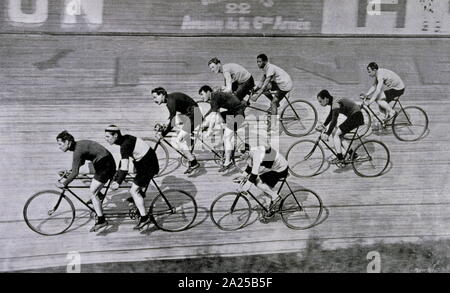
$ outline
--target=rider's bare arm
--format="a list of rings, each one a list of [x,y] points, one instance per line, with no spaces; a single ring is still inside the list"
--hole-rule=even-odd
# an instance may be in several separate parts
[[[68,176],[66,180],[65,180],[63,184],[64,188],[65,188],[78,176],[79,172],[79,168],[83,165],[84,165],[85,161],[81,159],[81,158],[78,153],[74,152],[73,157],[72,167],[72,171]]]
[[[223,73],[225,81],[225,85],[223,89],[223,92],[232,92],[232,81],[231,74],[229,72],[225,72]]]

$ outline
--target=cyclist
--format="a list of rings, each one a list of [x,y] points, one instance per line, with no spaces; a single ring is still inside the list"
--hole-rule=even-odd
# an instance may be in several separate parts
[[[232,164],[232,159],[234,156],[234,134],[244,121],[245,117],[245,106],[233,93],[218,92],[214,92],[210,86],[204,85],[199,89],[199,93],[204,102],[210,102],[211,108],[209,117],[205,121],[203,126],[208,129],[206,135],[206,136],[210,136],[216,124],[220,122],[224,123],[225,127],[223,141],[224,139],[225,161],[219,170],[219,172],[223,172],[231,168]],[[220,112],[221,107],[227,110],[223,112]]]
[[[342,152],[342,146],[347,149],[348,144],[341,139],[345,134],[358,127],[364,124],[364,118],[359,105],[349,99],[343,98],[335,98],[325,89],[318,93],[317,98],[321,106],[325,107],[329,105],[331,108],[328,116],[323,124],[318,128],[323,128],[329,124],[328,130],[322,134],[322,138],[324,141],[328,141],[329,135],[333,133],[334,146],[338,157],[331,162],[333,163],[338,163],[343,162],[344,158]],[[339,114],[342,114],[348,118],[336,128]],[[353,153],[353,149],[352,148],[348,153],[351,157]],[[355,152],[355,158],[357,155]]]
[[[145,196],[143,189],[147,187],[151,180],[159,171],[159,166],[157,157],[153,149],[148,146],[142,139],[131,135],[123,135],[118,127],[114,125],[109,125],[105,130],[105,140],[111,145],[115,144],[120,146],[121,160],[120,167],[113,179],[111,186],[111,190],[117,190],[122,182],[123,182],[128,172],[129,160],[132,159],[136,172],[133,182],[130,189],[130,193],[141,217],[138,224],[133,228],[136,230],[141,229],[151,221],[149,216],[145,208],[143,199]]]
[[[70,151],[73,152],[72,170],[70,174],[64,182],[58,187],[67,188],[70,183],[78,176],[80,167],[88,160],[92,162],[95,172],[90,187],[91,199],[97,218],[95,225],[90,230],[91,233],[103,227],[107,226],[107,222],[104,217],[101,203],[106,196],[100,192],[104,185],[111,179],[112,179],[116,171],[116,165],[112,154],[104,147],[98,143],[90,140],[84,140],[76,141],[72,135],[66,131],[61,131],[56,138],[60,150],[64,152]]]
[[[265,54],[261,54],[257,56],[257,64],[259,68],[263,70],[264,74],[261,80],[254,89],[255,93],[251,98],[252,101],[256,101],[262,93],[271,101],[270,111],[272,115],[277,115],[277,109],[280,105],[280,101],[292,90],[293,86],[292,79],[286,71],[279,67],[268,62],[268,58]]]
[[[240,65],[235,63],[228,63],[222,65],[220,60],[216,56],[207,63],[211,71],[216,74],[223,73],[225,85],[221,88],[223,92],[234,93],[238,99],[242,101],[246,95],[248,95],[255,85],[253,77],[250,72]]]
[[[161,134],[164,138],[172,129],[174,124],[181,124],[176,121],[182,122],[182,126],[177,135],[175,144],[185,155],[189,161],[189,168],[183,173],[189,174],[200,166],[195,157],[192,153],[191,150],[192,133],[197,126],[201,124],[202,120],[202,115],[197,103],[192,98],[185,94],[180,92],[176,92],[168,94],[165,89],[161,87],[157,87],[151,91],[155,102],[159,105],[166,103],[167,108],[169,111],[169,117],[165,127]],[[180,112],[180,116],[176,114]]]
[[[273,203],[278,195],[273,189],[277,183],[288,176],[288,165],[287,161],[283,155],[272,147],[269,143],[264,143],[263,145],[251,148],[248,144],[245,145],[245,149],[242,158],[247,160],[247,166],[240,178],[235,179],[239,182],[244,177],[248,177],[247,182],[242,186],[240,191],[247,192],[250,188],[253,185],[263,192],[267,194],[271,197],[271,203],[269,207],[269,213],[264,216],[270,217],[274,214]]]
[[[405,90],[405,86],[401,78],[394,72],[390,70],[378,67],[378,66],[375,62],[371,62],[367,67],[367,71],[370,77],[374,78],[374,84],[365,95],[363,92],[360,96],[361,98],[365,98],[371,95],[370,100],[366,103],[369,105],[376,101],[379,106],[380,110],[385,116],[385,121],[390,120],[396,113],[389,104],[392,101],[396,98],[402,96]]]

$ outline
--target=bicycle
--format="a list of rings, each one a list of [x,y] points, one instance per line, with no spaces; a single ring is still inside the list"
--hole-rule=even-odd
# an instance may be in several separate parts
[[[160,165],[160,173],[167,168],[169,161],[169,152],[168,147],[172,148],[176,152],[180,155],[180,161],[183,166],[187,167],[189,163],[188,159],[184,153],[182,152],[172,144],[164,137],[159,134],[162,130],[162,126],[160,124],[156,124],[155,127],[156,135],[156,139],[152,138],[143,138],[144,140],[153,142],[155,151],[158,151],[158,158]],[[213,158],[198,158],[197,161],[214,161],[218,165],[222,165],[225,159],[225,154],[223,150],[219,150],[204,141],[202,137],[203,130],[199,127],[193,141],[191,145],[190,151],[193,152],[198,141],[201,143],[202,147],[206,148],[209,152],[213,154]],[[236,140],[239,141],[235,143],[235,153],[233,161],[234,165],[239,169],[242,169],[242,165],[246,162],[240,159],[241,150],[245,149],[245,142],[240,136],[236,134]]]
[[[256,201],[258,205],[262,208],[263,220],[267,218],[269,211],[275,214],[280,214],[281,218],[285,225],[292,229],[301,230],[311,228],[319,222],[323,208],[322,200],[314,191],[307,189],[301,189],[293,190],[285,178],[280,180],[281,184],[277,192],[278,196],[268,208],[251,192],[229,192],[219,195],[212,203],[210,209],[210,217],[213,223],[220,229],[226,231],[235,231],[245,226],[248,222],[252,212],[252,208],[249,200],[248,195]],[[286,196],[281,195],[281,191],[284,185],[288,187],[289,191]],[[241,186],[248,180],[248,177],[240,182]]]
[[[389,150],[385,144],[376,140],[371,140],[363,141],[361,136],[358,133],[358,129],[351,132],[353,135],[345,152],[344,156],[344,160],[336,163],[339,168],[342,168],[351,163],[354,172],[359,176],[364,177],[375,177],[381,175],[386,169],[390,162],[390,154]],[[320,134],[316,140],[300,140],[292,144],[288,149],[286,156],[289,167],[289,172],[296,177],[310,177],[318,175],[325,162],[325,153],[323,148],[320,143],[321,141],[333,154],[337,159],[337,153],[328,143],[321,138],[326,129],[316,129]],[[355,140],[359,141],[359,144],[350,155],[351,147]]]
[[[285,133],[290,136],[296,137],[300,137],[308,135],[312,131],[316,125],[318,118],[317,111],[311,103],[305,100],[301,99],[297,99],[291,102],[290,99],[290,92],[285,96],[284,100],[288,103],[282,108],[279,120],[282,128]],[[248,100],[246,107],[265,113],[266,113],[268,122],[270,126],[270,120],[271,114],[270,109],[266,110],[250,105],[250,100]],[[249,95],[250,97],[255,93],[252,90]]]
[[[71,189],[89,188],[89,186],[83,185],[72,185],[59,191],[53,190],[46,190],[38,192],[31,196],[27,201],[23,209],[23,216],[27,225],[32,231],[45,236],[52,236],[61,234],[67,231],[75,221],[76,209],[69,195],[75,197],[82,205],[88,209],[91,219],[95,213],[94,208],[85,201]],[[173,232],[182,231],[188,229],[195,220],[197,213],[197,205],[195,199],[188,193],[182,190],[175,190],[170,189],[163,192],[152,178],[152,181],[158,191],[158,195],[153,199],[149,209],[149,215],[155,226],[164,231]],[[104,214],[106,218],[125,216],[129,216],[132,220],[138,218],[139,214],[136,207],[132,207],[126,213],[106,211]],[[91,179],[93,177],[87,176],[77,176],[75,180]],[[110,187],[111,181],[103,188],[105,197]],[[60,174],[59,182],[67,176],[68,172]],[[126,182],[128,182],[134,178],[127,175]],[[129,188],[129,186],[122,186],[119,188]],[[143,191],[145,195],[148,185]]]
[[[372,115],[379,123],[381,129],[385,129],[391,125],[394,136],[401,141],[405,141],[409,142],[416,141],[422,138],[428,129],[428,117],[425,111],[421,108],[417,106],[409,106],[403,107],[398,97],[394,99],[395,102],[392,109],[397,113],[390,118],[386,120],[380,118],[369,105],[365,105],[368,96],[364,96],[362,106],[365,122],[365,131],[359,135],[363,136],[367,133],[372,123]],[[400,108],[396,111],[395,108],[398,103]]]

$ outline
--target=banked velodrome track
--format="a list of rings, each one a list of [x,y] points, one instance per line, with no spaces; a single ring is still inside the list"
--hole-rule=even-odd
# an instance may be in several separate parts
[[[0,198],[2,205],[0,216],[0,270],[5,271],[67,265],[67,252],[78,251],[84,263],[240,255],[301,251],[311,239],[321,240],[325,248],[343,247],[356,243],[415,241],[422,239],[438,239],[450,236],[449,220],[450,208],[448,175],[450,163],[449,76],[448,39],[380,38],[373,39],[359,38],[265,38],[88,36],[0,35],[0,119],[1,139]],[[223,81],[208,71],[207,60],[218,55],[223,61],[241,63],[257,77],[261,76],[255,62],[256,55],[264,51],[272,60],[290,73],[295,83],[294,94],[312,102],[318,110],[319,118],[323,120],[327,110],[319,108],[314,96],[325,87],[336,95],[357,99],[357,95],[368,88],[370,82],[364,69],[368,62],[374,61],[399,73],[407,84],[404,105],[419,105],[427,111],[430,121],[428,134],[420,142],[402,143],[391,135],[370,135],[386,143],[391,152],[392,163],[387,173],[379,178],[360,178],[350,169],[336,171],[335,166],[315,178],[301,179],[290,177],[292,184],[312,189],[320,195],[326,208],[321,224],[308,230],[290,230],[280,221],[264,224],[257,221],[242,230],[227,233],[216,228],[208,217],[208,208],[217,194],[233,189],[230,177],[222,177],[212,163],[208,163],[200,176],[186,177],[181,167],[156,181],[165,187],[181,188],[194,195],[200,209],[194,228],[183,232],[171,233],[151,229],[141,233],[132,230],[133,222],[129,219],[113,221],[113,228],[106,233],[87,233],[93,222],[79,218],[67,233],[53,237],[40,236],[29,229],[23,221],[22,210],[25,202],[34,192],[54,188],[56,171],[70,167],[71,155],[62,153],[56,148],[55,135],[66,128],[78,139],[91,139],[102,143],[118,158],[118,149],[105,145],[103,127],[112,123],[119,125],[125,132],[139,136],[153,136],[153,124],[163,121],[169,113],[149,99],[148,90],[161,85],[170,91],[182,91],[195,97],[199,87],[206,83],[218,85]],[[298,139],[281,134],[280,148],[283,152]],[[122,191],[109,197],[109,205],[120,203],[127,195]]]

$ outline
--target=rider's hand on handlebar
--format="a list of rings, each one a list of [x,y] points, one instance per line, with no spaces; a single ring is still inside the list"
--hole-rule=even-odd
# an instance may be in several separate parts
[[[315,128],[316,130],[316,131],[320,132],[324,131],[326,127],[322,124],[320,124]]]
[[[249,181],[246,180],[241,182],[238,188],[238,192],[248,192],[249,188],[250,190],[251,184]]]
[[[56,187],[61,189],[65,189],[65,187],[63,183],[59,181],[55,184]]]
[[[322,140],[327,141],[328,141],[329,137],[328,134],[324,133],[322,133],[321,136]]]
[[[245,177],[243,176],[238,176],[234,178],[233,177],[233,182],[239,184],[241,184],[245,179]]]
[[[113,181],[110,186],[110,189],[114,191],[118,189],[119,188],[119,184],[117,182]]]
[[[359,97],[361,98],[359,99],[364,99],[368,97],[363,93],[361,93]]]

